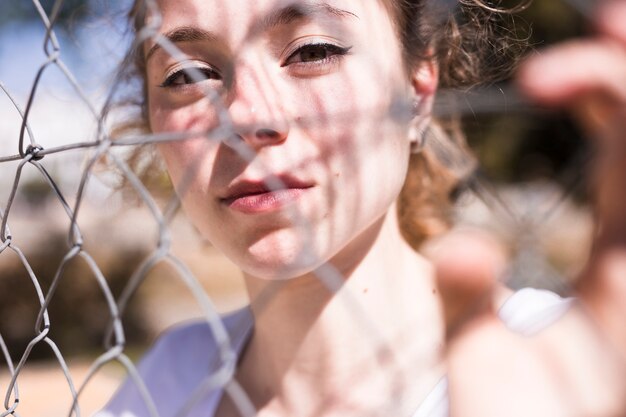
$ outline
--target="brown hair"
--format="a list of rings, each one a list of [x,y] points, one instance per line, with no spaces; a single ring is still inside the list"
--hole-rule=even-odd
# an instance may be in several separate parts
[[[477,85],[494,82],[508,76],[525,49],[525,42],[515,33],[514,14],[527,6],[533,0],[510,0],[514,6],[498,8],[505,0],[382,0],[392,16],[398,36],[403,45],[404,65],[408,70],[426,59],[435,61],[439,69],[439,88],[444,89],[468,89]],[[406,240],[416,248],[427,238],[445,231],[451,225],[452,193],[473,171],[475,164],[461,132],[459,120],[449,117],[444,120],[434,120],[425,134],[425,146],[422,151],[411,156],[408,174],[398,202],[400,225]],[[114,124],[113,137],[130,133],[149,133],[146,97],[144,53],[139,42],[128,51],[119,71],[118,80],[127,85],[133,85],[134,89],[126,89],[126,96],[113,96],[104,111],[106,116],[114,110],[125,117]],[[139,149],[130,155],[127,161],[144,181],[152,182],[164,177],[158,159],[147,155],[146,150]],[[136,36],[150,19],[146,0],[135,0],[127,16]]]
[[[514,14],[526,8],[532,0],[518,1],[510,8],[497,8],[503,1],[460,0],[456,1],[434,0],[384,0],[394,19],[399,37],[403,46],[405,64],[409,70],[424,59],[435,60],[439,69],[439,89],[468,89],[477,85],[495,82],[509,76],[525,50],[526,43],[515,31]],[[434,119],[425,135],[425,146],[422,152],[412,155],[406,180],[398,200],[398,211],[400,226],[406,239],[414,248],[418,248],[424,240],[447,230],[452,220],[453,194],[472,174],[476,166],[474,159],[469,151],[457,117],[452,116],[444,120]]]

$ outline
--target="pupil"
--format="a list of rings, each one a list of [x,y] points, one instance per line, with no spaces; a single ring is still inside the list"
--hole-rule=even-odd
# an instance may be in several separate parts
[[[302,60],[306,62],[308,61],[312,61],[319,60],[326,58],[326,50],[323,48],[319,47],[315,47],[313,48],[308,48],[308,50],[303,53]]]
[[[206,80],[210,78],[210,76],[207,72],[207,71],[202,70],[196,74],[196,78],[195,78],[190,74],[186,71],[182,71],[184,72],[180,75],[180,78],[181,84],[191,84],[200,81]]]

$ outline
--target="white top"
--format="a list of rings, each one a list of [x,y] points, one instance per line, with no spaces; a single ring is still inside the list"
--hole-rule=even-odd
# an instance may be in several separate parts
[[[224,392],[221,388],[199,390],[220,368],[220,356],[210,328],[206,322],[196,322],[175,327],[162,335],[138,364],[138,372],[158,411],[158,417],[213,417]],[[540,330],[556,320],[569,308],[572,299],[563,299],[547,290],[523,289],[513,294],[503,305],[498,313],[502,321],[512,330],[523,335],[529,335]],[[103,410],[93,417],[152,417],[136,384],[129,377]],[[230,337],[232,348],[239,357],[253,331],[253,318],[249,309],[245,308],[223,317],[224,325]],[[447,380],[444,376],[411,417],[448,417]],[[191,404],[187,414],[178,414]]]

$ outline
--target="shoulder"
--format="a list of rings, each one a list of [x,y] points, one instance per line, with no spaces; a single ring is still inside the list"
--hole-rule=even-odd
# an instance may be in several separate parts
[[[169,363],[176,365],[195,364],[195,368],[200,364],[208,364],[209,359],[214,355],[219,354],[220,346],[225,338],[231,345],[236,345],[239,339],[245,336],[252,325],[252,317],[249,309],[244,308],[219,317],[220,321],[219,328],[215,328],[206,320],[181,324],[173,327],[162,334],[142,359],[139,365],[140,369],[151,368],[151,364],[156,361],[160,366],[163,359],[168,359]]]
[[[96,417],[141,417],[151,415],[148,411],[150,407],[142,391],[145,391],[162,417],[173,415],[186,404],[198,386],[220,368],[223,348],[219,347],[225,342],[231,346],[226,346],[227,352],[237,355],[245,343],[252,329],[252,317],[249,309],[245,308],[221,317],[219,328],[212,327],[207,321],[198,321],[175,326],[162,334],[139,362],[136,375],[140,381],[133,377],[133,372],[129,369],[129,376],[104,409]]]

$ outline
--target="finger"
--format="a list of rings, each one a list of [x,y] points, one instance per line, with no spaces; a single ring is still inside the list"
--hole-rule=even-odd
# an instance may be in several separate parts
[[[605,0],[600,6],[596,16],[596,25],[599,31],[604,34],[614,38],[626,45],[626,1],[622,0]]]
[[[622,248],[615,248],[611,250],[604,250],[593,257],[578,285],[580,297],[595,322],[600,328],[608,345],[613,348],[616,354],[622,358],[622,366],[626,366],[626,251]]]
[[[441,296],[448,338],[452,337],[470,320],[482,315],[493,316],[492,302],[494,297],[494,290],[497,280],[505,266],[505,256],[501,246],[497,244],[495,240],[484,234],[476,231],[456,231],[430,244],[426,251],[434,266],[437,279],[437,283]]]
[[[522,90],[533,99],[545,105],[563,106],[570,107],[589,97],[599,97],[603,96],[608,103],[621,104],[626,103],[626,46],[609,39],[595,39],[597,40],[574,41],[551,48],[529,59],[520,69],[518,76],[518,82]]]
[[[546,104],[567,105],[569,100],[589,91],[605,90],[617,94],[620,102],[624,103],[626,99],[625,89],[626,63],[626,0],[604,0],[597,3],[597,8],[594,18],[594,23],[598,31],[598,37],[585,41],[573,41],[548,49],[537,56],[527,61],[526,65],[522,66],[519,76],[520,85],[530,96]]]
[[[594,244],[593,256],[597,256],[606,251],[613,252],[619,248],[626,252],[626,111],[622,111],[622,123],[611,124],[598,130],[597,141],[600,145],[596,152],[593,168],[591,185],[594,189],[594,199],[598,230]]]

